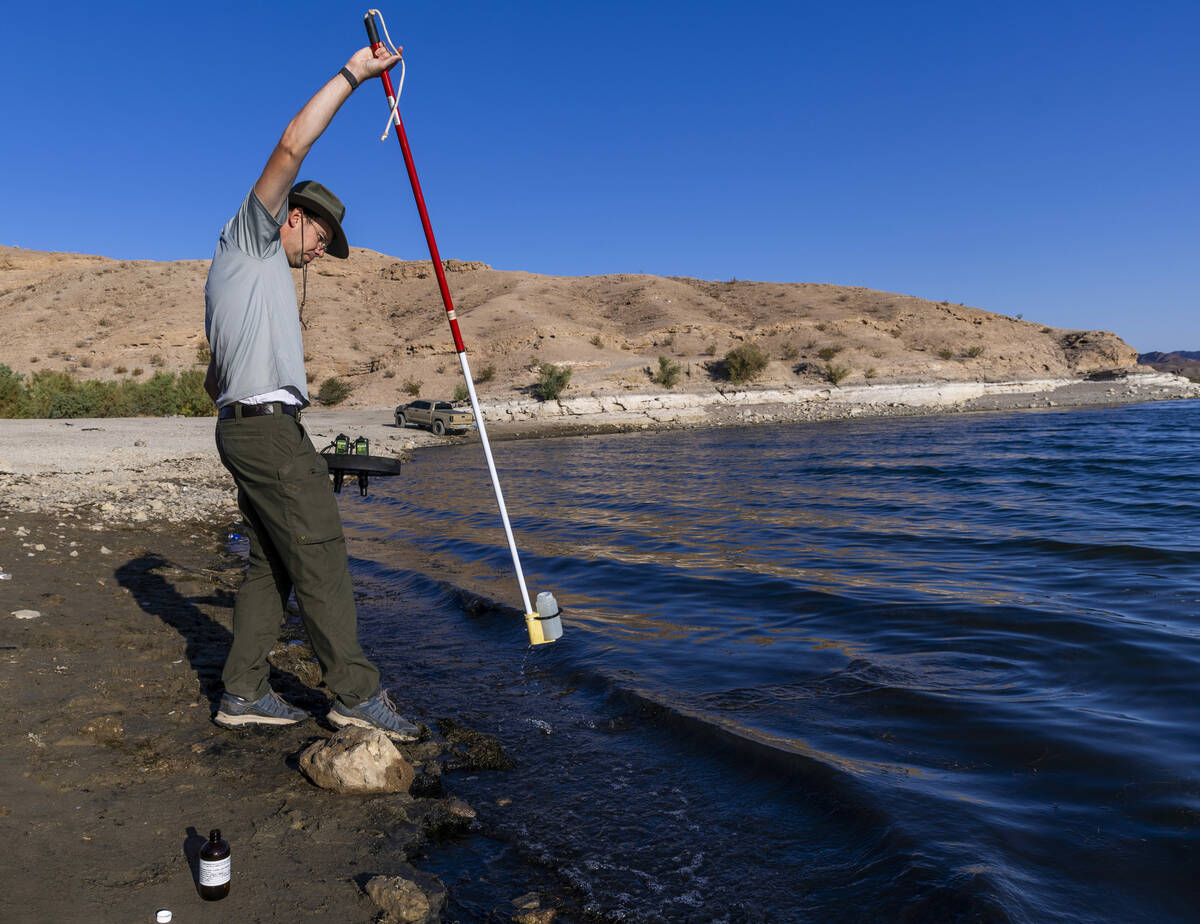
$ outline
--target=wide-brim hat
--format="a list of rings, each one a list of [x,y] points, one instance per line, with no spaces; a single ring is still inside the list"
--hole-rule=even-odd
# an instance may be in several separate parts
[[[310,180],[296,183],[289,192],[288,201],[288,208],[300,207],[322,218],[331,226],[333,235],[324,251],[333,257],[344,259],[348,257],[349,252],[347,239],[341,226],[345,213],[345,206],[336,196],[320,183]]]

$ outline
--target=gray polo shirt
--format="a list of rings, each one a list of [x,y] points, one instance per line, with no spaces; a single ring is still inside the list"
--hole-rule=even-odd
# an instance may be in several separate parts
[[[294,283],[280,239],[280,230],[288,212],[286,201],[277,216],[271,215],[252,189],[233,218],[224,226],[211,264],[205,288],[206,309],[205,326],[215,367],[219,394],[216,404],[220,406],[285,388],[295,389],[306,407],[309,403],[303,357],[303,343]]]

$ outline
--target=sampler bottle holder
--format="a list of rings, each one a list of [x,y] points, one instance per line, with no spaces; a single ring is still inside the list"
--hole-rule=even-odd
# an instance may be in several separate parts
[[[340,493],[346,474],[357,475],[360,496],[367,496],[370,476],[385,477],[400,474],[401,461],[395,457],[371,456],[369,439],[361,436],[353,439],[341,432],[321,452],[333,479],[333,488],[336,493]]]

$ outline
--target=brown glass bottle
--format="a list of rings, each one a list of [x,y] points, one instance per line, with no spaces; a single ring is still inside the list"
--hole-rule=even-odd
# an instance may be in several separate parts
[[[199,891],[202,898],[209,901],[221,900],[229,894],[231,872],[229,844],[223,840],[219,829],[215,829],[210,832],[210,838],[199,851]]]

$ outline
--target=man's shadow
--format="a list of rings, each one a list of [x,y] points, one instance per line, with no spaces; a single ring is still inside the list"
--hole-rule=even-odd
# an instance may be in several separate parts
[[[175,565],[160,555],[149,553],[130,560],[116,569],[115,574],[119,584],[130,592],[136,602],[148,614],[156,617],[180,633],[186,641],[185,655],[214,711],[217,707],[222,693],[221,672],[232,641],[232,633],[202,610],[199,604],[232,609],[235,595],[233,591],[217,587],[212,594],[190,597],[180,593],[176,586],[159,573],[160,569],[176,569]],[[280,671],[272,665],[272,687],[305,686],[293,674]]]

